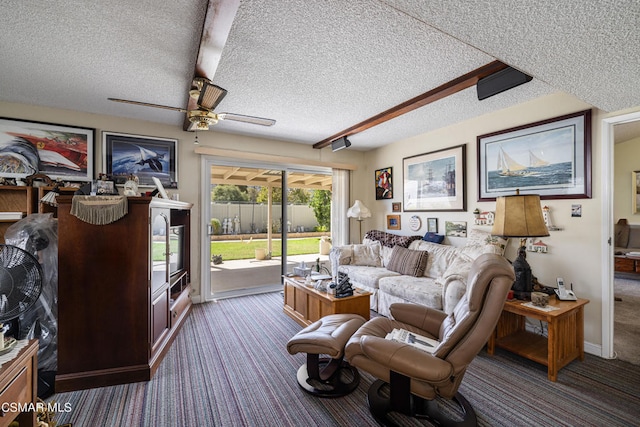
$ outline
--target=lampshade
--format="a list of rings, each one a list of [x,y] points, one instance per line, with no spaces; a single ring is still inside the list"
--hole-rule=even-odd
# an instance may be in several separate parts
[[[347,213],[347,217],[352,218],[356,218],[360,220],[371,217],[372,216],[371,212],[360,200],[356,200],[353,206],[348,209]]]
[[[498,197],[496,201],[496,209],[494,223],[491,234],[496,236],[505,237],[521,237],[519,238],[549,236],[549,232],[545,224],[540,203],[540,199],[539,195],[517,195]]]

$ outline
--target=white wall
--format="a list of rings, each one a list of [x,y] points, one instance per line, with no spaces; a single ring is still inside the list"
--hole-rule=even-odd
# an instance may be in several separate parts
[[[358,171],[368,177],[356,191],[361,193],[362,200],[372,210],[374,217],[365,221],[363,228],[386,229],[386,215],[392,213],[391,202],[403,202],[402,190],[403,158],[430,152],[449,147],[466,144],[466,190],[467,212],[434,212],[402,213],[402,229],[399,234],[413,234],[408,227],[410,217],[415,214],[421,218],[423,226],[418,233],[426,233],[426,220],[429,216],[438,218],[439,233],[444,234],[444,221],[466,221],[469,228],[473,226],[473,211],[476,207],[482,210],[495,211],[495,202],[478,202],[477,165],[477,136],[505,129],[591,108],[591,106],[569,95],[558,93],[513,107],[478,117],[459,124],[397,142],[365,154],[365,167]],[[601,150],[600,125],[603,113],[595,109],[592,113],[592,199],[546,200],[542,202],[551,208],[551,214],[554,225],[562,227],[563,231],[553,231],[549,237],[541,239],[550,246],[548,254],[528,253],[527,258],[534,274],[542,283],[555,286],[555,277],[562,276],[568,284],[572,282],[579,297],[588,298],[590,302],[585,309],[585,341],[598,345],[602,343],[601,325],[602,319],[601,260],[604,247],[601,237],[602,218],[601,179],[599,155]],[[376,201],[372,184],[375,169],[393,166],[394,200]],[[582,204],[582,218],[571,217],[571,204]],[[510,242],[506,255],[512,261],[516,255],[516,243]],[[465,238],[449,238],[444,242],[458,246],[465,243]]]

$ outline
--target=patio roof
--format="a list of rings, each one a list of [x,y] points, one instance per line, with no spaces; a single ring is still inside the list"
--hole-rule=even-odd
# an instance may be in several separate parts
[[[281,186],[281,171],[277,170],[230,166],[215,165],[211,167],[211,184],[217,184],[257,186]],[[287,175],[287,187],[292,188],[318,189],[327,190],[331,190],[332,182],[332,176],[327,174],[295,172],[289,172]]]

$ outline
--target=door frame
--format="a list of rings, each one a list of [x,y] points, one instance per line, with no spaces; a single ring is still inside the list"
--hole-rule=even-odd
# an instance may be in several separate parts
[[[640,120],[640,111],[602,119],[602,131],[601,135],[602,147],[602,191],[603,195],[602,216],[605,225],[602,229],[602,241],[604,245],[602,265],[604,266],[601,279],[603,284],[602,289],[602,341],[601,356],[605,358],[615,358],[613,339],[614,335],[614,235],[613,213],[614,195],[614,125]]]

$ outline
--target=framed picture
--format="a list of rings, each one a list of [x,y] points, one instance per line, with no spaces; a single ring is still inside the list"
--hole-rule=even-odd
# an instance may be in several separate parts
[[[155,186],[153,178],[158,178],[165,188],[177,188],[177,180],[178,174],[177,167],[178,163],[177,156],[177,140],[155,137],[131,135],[104,131],[102,134],[103,138],[103,170],[114,180],[117,185],[123,185],[126,181],[128,176],[132,174],[138,177],[140,187]]]
[[[396,202],[392,203],[392,211],[395,212],[401,212],[401,202]]]
[[[522,194],[539,194],[542,199],[550,199],[591,198],[591,109],[580,112],[501,131],[477,137],[479,201],[490,201],[499,196],[515,194],[517,189]]]
[[[379,169],[375,171],[375,186],[376,200],[389,199],[393,198],[392,171],[392,167],[386,167],[388,168]]]
[[[455,237],[467,237],[467,223],[464,221],[445,221],[445,235]]]
[[[401,216],[399,215],[387,215],[387,229],[392,230],[400,230],[401,228]]]
[[[427,218],[427,231],[430,232],[437,233],[438,231],[438,219],[436,218]]]
[[[632,213],[637,214],[635,213],[640,213],[640,171],[633,171],[632,174]]]
[[[404,181],[404,211],[466,211],[465,182],[465,144],[454,147],[403,159]]]
[[[94,139],[96,129],[6,118],[0,118],[0,141],[3,145],[3,149],[0,153],[0,177],[23,178],[36,173],[44,174],[53,180],[60,179],[66,181],[91,181],[93,177]]]
[[[99,179],[95,181],[95,193],[98,195],[109,195],[118,194],[118,191],[116,189],[114,181],[108,180]]]

